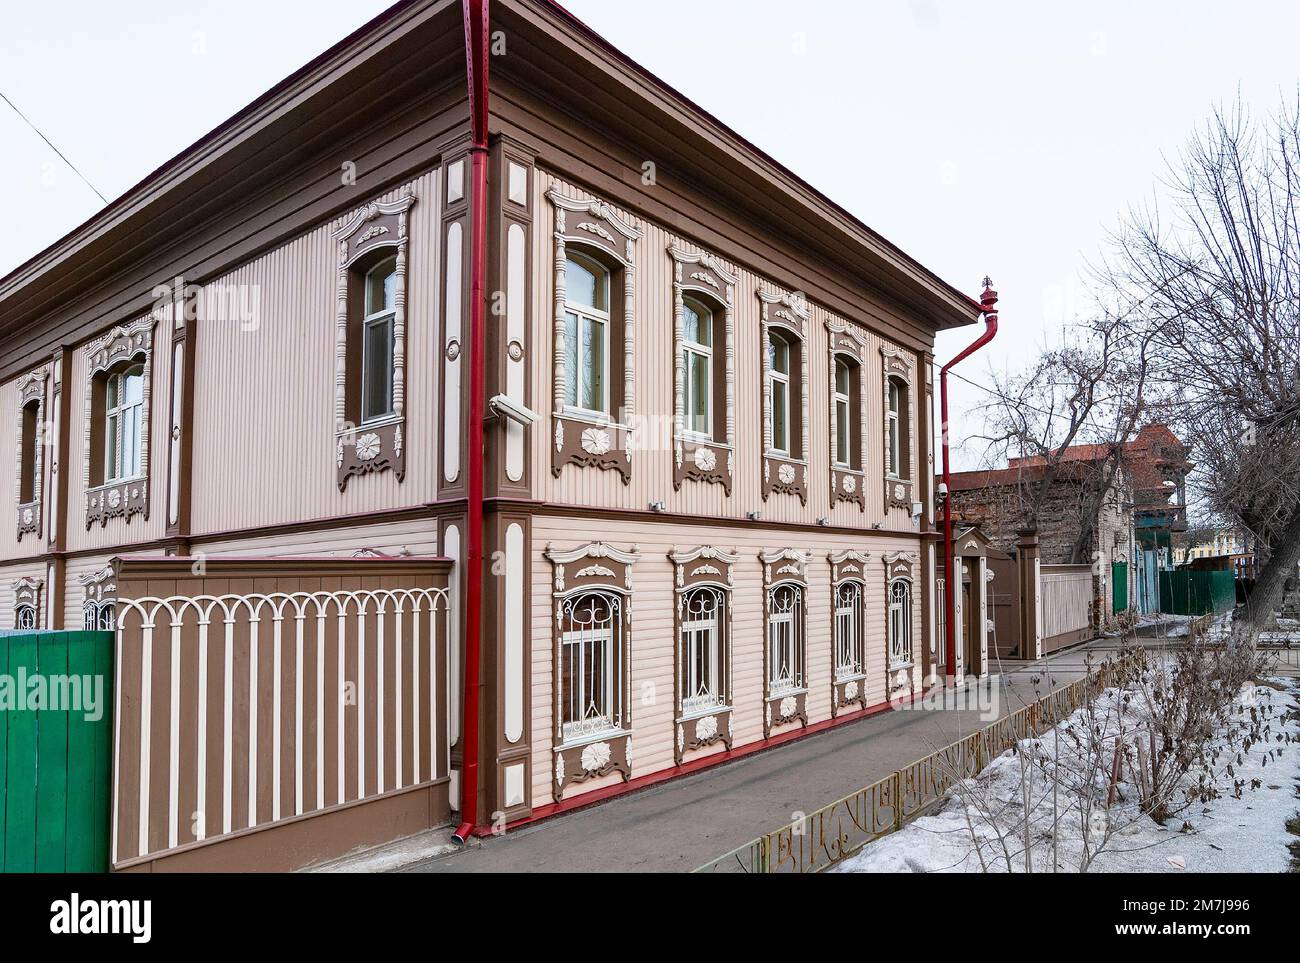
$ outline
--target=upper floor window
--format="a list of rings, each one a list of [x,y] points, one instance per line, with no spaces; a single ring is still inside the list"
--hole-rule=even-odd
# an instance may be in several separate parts
[[[856,469],[860,468],[861,453],[860,396],[860,366],[845,356],[837,355],[835,361],[835,380],[833,394],[835,410],[835,440],[834,461],[837,466]]]
[[[27,504],[37,500],[40,484],[38,472],[37,447],[39,443],[39,417],[40,405],[38,401],[33,401],[22,407],[19,497],[19,504]]]
[[[908,390],[906,383],[897,377],[890,377],[888,381],[886,422],[887,436],[887,473],[889,477],[903,479],[910,477],[908,459],[910,445],[907,432]]]
[[[793,451],[791,414],[792,356],[791,342],[782,334],[773,331],[770,337],[768,365],[771,388],[772,450],[789,456]]]
[[[694,434],[712,438],[714,429],[714,313],[701,302],[687,298],[683,303],[683,346],[685,369],[685,429]]]
[[[863,674],[863,587],[861,582],[855,580],[843,582],[835,586],[835,668],[836,682]]]
[[[888,627],[889,659],[891,667],[910,664],[912,657],[911,581],[900,577],[889,582],[888,599]]]
[[[144,434],[147,430],[144,418],[144,365],[134,364],[109,371],[105,386],[104,454],[104,479],[105,483],[135,478],[143,473],[142,453]]]
[[[362,348],[363,353],[361,394],[362,404],[361,416],[363,422],[384,418],[393,414],[393,374],[397,276],[397,259],[393,257],[380,262],[366,274],[365,285]]]
[[[611,319],[610,306],[610,271],[593,259],[574,253],[567,257],[565,275],[565,369],[566,403],[573,407],[607,415],[611,414],[609,391],[610,360],[609,356]]]

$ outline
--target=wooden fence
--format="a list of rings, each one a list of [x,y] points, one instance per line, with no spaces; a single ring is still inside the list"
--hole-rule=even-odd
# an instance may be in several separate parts
[[[1058,724],[1110,685],[1116,666],[1106,662],[1094,673],[1065,686],[974,733],[862,789],[773,832],[757,838],[705,864],[694,872],[795,873],[820,872],[858,852],[863,846],[902,827],[935,806],[953,785],[980,772],[990,761],[1017,743]]]
[[[448,561],[425,559],[179,560],[120,561],[119,585],[112,858],[115,868],[164,864],[176,868],[292,868],[362,845],[418,831],[446,812],[447,747],[446,649],[448,638]],[[249,835],[270,829],[287,830],[275,841],[268,834],[247,845]],[[357,804],[387,801],[388,805],[361,812]],[[243,847],[213,847],[214,843],[239,840]],[[441,788],[427,799],[412,792]]]
[[[1086,565],[1042,565],[1040,572],[1040,598],[1039,617],[1041,621],[1042,654],[1046,655],[1063,647],[1092,637],[1093,623],[1093,577],[1091,568]]]
[[[38,632],[0,633],[0,674],[8,694],[0,703],[0,872],[104,872],[109,864],[109,803],[110,787],[113,633],[104,632]]]

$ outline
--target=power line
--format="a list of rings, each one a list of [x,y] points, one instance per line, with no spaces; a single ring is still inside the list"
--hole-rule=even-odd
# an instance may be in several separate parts
[[[108,202],[104,196],[87,178],[50,140],[1,90],[0,96],[10,107],[55,153],[99,198],[106,206]]]

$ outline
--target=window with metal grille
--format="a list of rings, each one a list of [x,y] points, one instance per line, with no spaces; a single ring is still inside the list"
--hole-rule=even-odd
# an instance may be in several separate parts
[[[769,693],[774,695],[802,688],[803,680],[803,621],[802,617],[803,595],[802,585],[781,584],[773,587],[768,593],[768,647]]]
[[[891,581],[889,588],[888,620],[889,636],[889,653],[891,666],[912,664],[911,582],[902,578]]]
[[[725,596],[722,590],[712,587],[700,587],[684,593],[681,599],[681,674],[682,712],[687,714],[709,710],[725,704]]]
[[[562,735],[566,742],[620,728],[622,715],[623,667],[622,663],[623,599],[616,594],[598,591],[580,594],[564,600],[561,607],[560,692]]]

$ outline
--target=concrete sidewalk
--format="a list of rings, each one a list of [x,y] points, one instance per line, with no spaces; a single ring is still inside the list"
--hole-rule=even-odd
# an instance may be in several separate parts
[[[474,872],[556,871],[561,872],[686,872],[793,819],[795,813],[815,810],[847,795],[1083,675],[1090,648],[1095,661],[1105,658],[1106,640],[1098,640],[1034,663],[1003,663],[996,677],[978,684],[982,701],[969,700],[971,705],[989,706],[989,691],[997,694],[992,710],[915,708],[889,711],[807,737],[803,739],[518,830],[501,837],[474,841],[463,849],[448,846],[449,829],[444,828],[319,867],[328,871]]]

